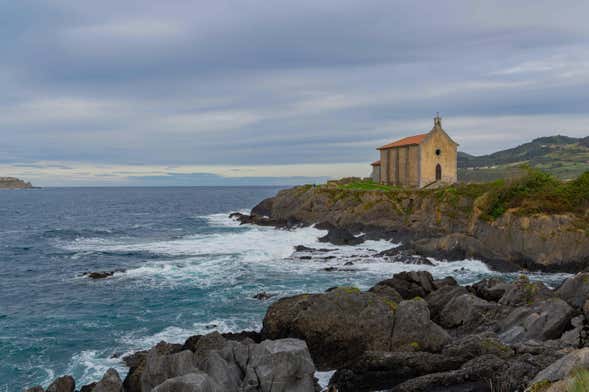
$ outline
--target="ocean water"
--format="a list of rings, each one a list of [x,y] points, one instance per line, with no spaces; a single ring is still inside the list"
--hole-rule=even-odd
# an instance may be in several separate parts
[[[182,342],[189,336],[217,330],[223,332],[260,328],[269,301],[259,301],[251,297],[264,290],[279,297],[308,292],[320,292],[336,285],[352,285],[365,289],[399,271],[425,269],[440,277],[451,275],[464,284],[497,275],[476,259],[449,263],[432,259],[434,266],[416,266],[389,262],[371,255],[397,245],[387,241],[369,241],[359,246],[337,247],[317,241],[324,232],[311,227],[287,231],[239,224],[227,217],[230,211],[246,212],[260,200],[278,192],[277,187],[194,187],[186,188],[62,188],[0,192],[0,391],[19,391],[23,387],[41,384],[45,386],[58,375],[72,374],[79,385],[95,381],[110,367],[115,367],[124,375],[126,370],[120,358],[127,353],[148,348],[160,341]],[[109,279],[93,280],[81,276],[85,271],[122,270]],[[535,274],[530,277],[556,286],[567,274]],[[294,253],[295,245],[333,249],[325,254]],[[345,271],[324,271],[328,267],[342,267],[351,260]],[[327,254],[336,256],[329,260],[320,259]],[[310,260],[300,258],[311,255]]]

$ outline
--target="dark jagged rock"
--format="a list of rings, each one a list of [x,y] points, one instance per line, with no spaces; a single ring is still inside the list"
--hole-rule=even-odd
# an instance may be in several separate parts
[[[83,386],[80,388],[80,392],[93,392],[94,388],[97,384],[97,382],[94,382]]]
[[[435,289],[432,276],[429,272],[423,271],[413,271],[409,272],[402,272],[393,275],[393,278],[379,282],[379,285],[385,285],[393,288],[405,299],[411,299],[417,297],[425,297]]]
[[[334,249],[320,248],[313,248],[302,245],[299,245],[295,246],[295,251],[298,252],[330,252],[334,251]]]
[[[116,269],[118,270],[106,271],[101,271],[87,272],[83,273],[83,276],[90,278],[95,280],[108,278],[113,276],[115,273],[119,272],[123,272],[126,270],[120,269]]]
[[[439,288],[447,286],[458,286],[458,283],[453,277],[449,276],[444,278],[434,280],[434,286],[439,289]]]
[[[275,294],[271,294],[264,291],[263,291],[254,295],[252,298],[260,300],[267,300],[274,296],[275,296]]]
[[[374,257],[382,257],[386,258],[389,262],[397,262],[406,264],[423,265],[434,265],[428,258],[415,254],[413,250],[404,246],[400,246],[377,253]]]
[[[325,236],[319,238],[319,242],[327,242],[331,243],[335,245],[356,245],[360,244],[364,242],[364,238],[354,236],[349,230],[337,228],[331,228]]]
[[[485,279],[472,285],[471,288],[474,294],[483,299],[489,301],[498,302],[505,293],[510,289],[512,285],[503,281],[503,280],[495,278],[488,278],[490,279]]]
[[[425,391],[432,392],[479,392],[492,391],[488,381],[494,377],[496,373],[506,368],[508,365],[506,361],[493,355],[484,355],[474,359],[463,365],[460,369],[444,372],[430,374],[415,378],[396,386],[392,391],[397,392],[421,392]]]
[[[32,387],[27,389],[23,392],[45,392],[45,390],[40,386],[34,386]]]
[[[46,391],[47,392],[74,392],[75,388],[75,380],[70,376],[66,375],[58,378],[50,384]]]
[[[402,382],[423,375],[457,369],[465,362],[460,359],[443,355],[424,352],[394,352],[370,351],[361,356],[355,363],[353,367],[338,370],[331,378],[329,384],[337,388],[337,392],[350,392],[373,391],[389,389]]]

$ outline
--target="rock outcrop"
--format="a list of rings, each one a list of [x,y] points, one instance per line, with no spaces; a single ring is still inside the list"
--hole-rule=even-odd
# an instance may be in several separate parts
[[[249,223],[282,227],[317,224],[330,230],[325,239],[344,244],[354,244],[363,239],[378,238],[388,238],[406,242],[406,247],[416,254],[452,260],[468,258],[480,258],[497,270],[513,271],[523,267],[529,269],[553,271],[577,271],[581,268],[589,266],[589,231],[583,228],[587,218],[571,213],[522,215],[509,210],[493,220],[483,218],[479,205],[485,201],[484,196],[467,192],[460,193],[454,188],[435,190],[400,190],[392,192],[343,189],[329,186],[301,186],[281,191],[274,197],[264,200],[252,210],[252,215],[235,217],[245,223]],[[357,238],[363,232],[363,238]]]
[[[264,319],[262,333],[267,339],[278,339],[290,337],[299,338],[306,341],[317,367],[326,370],[343,366],[360,355],[365,351],[391,347],[391,335],[393,328],[396,303],[369,292],[364,293],[354,287],[340,287],[323,294],[300,295],[275,301],[269,308]]]
[[[0,189],[29,189],[33,188],[32,184],[30,182],[26,182],[20,179],[13,177],[0,177]]]

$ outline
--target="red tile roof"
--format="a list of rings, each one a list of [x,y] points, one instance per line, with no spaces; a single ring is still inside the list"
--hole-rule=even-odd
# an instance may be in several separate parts
[[[404,138],[377,148],[379,150],[386,149],[403,146],[412,145],[417,145],[421,143],[425,138],[425,137],[429,134],[425,133]]]
[[[376,161],[371,163],[372,166],[379,166],[381,165],[381,161],[379,160]]]

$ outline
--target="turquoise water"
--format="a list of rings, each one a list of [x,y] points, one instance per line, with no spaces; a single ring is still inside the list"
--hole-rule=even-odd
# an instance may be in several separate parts
[[[385,241],[373,241],[354,247],[333,248],[334,260],[302,260],[293,250],[295,245],[327,247],[316,240],[324,233],[311,227],[290,231],[239,225],[227,217],[229,211],[246,211],[263,198],[277,193],[276,187],[196,188],[86,188],[0,191],[0,387],[10,391],[37,384],[47,385],[52,379],[63,374],[73,374],[79,385],[97,380],[109,366],[127,372],[119,359],[123,354],[150,347],[160,341],[181,342],[190,335],[217,330],[221,332],[260,328],[268,303],[252,299],[257,292],[264,291],[280,296],[322,291],[335,285],[354,285],[365,289],[398,271],[425,267],[390,263],[369,256],[395,245]],[[452,263],[438,262],[428,268],[435,276],[453,275],[465,284],[494,274],[476,259]],[[109,279],[94,281],[80,276],[84,271],[124,269]],[[352,272],[325,272],[323,268],[340,265],[353,261]],[[536,275],[551,284],[557,284],[565,275]]]

